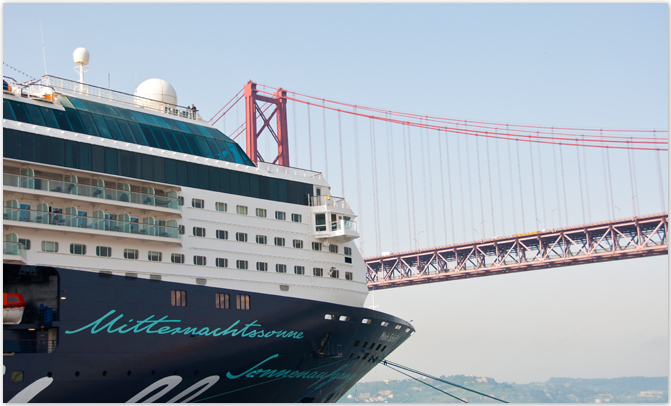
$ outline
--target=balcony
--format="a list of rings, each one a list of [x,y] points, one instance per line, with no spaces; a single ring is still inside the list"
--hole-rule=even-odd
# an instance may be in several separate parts
[[[351,211],[351,209],[349,205],[344,198],[327,195],[321,195],[317,196],[311,196],[311,206],[324,206],[337,208],[341,209],[345,209]]]
[[[3,174],[3,185],[7,186],[80,196],[126,203],[130,203],[166,209],[180,210],[179,201],[177,198],[120,190],[86,185],[62,181],[10,174]]]
[[[27,251],[24,245],[17,242],[13,242],[3,241],[3,262],[13,264],[27,264]]]
[[[314,237],[320,239],[326,239],[337,242],[347,242],[359,237],[359,235],[356,222],[352,220],[348,220],[340,219],[342,220],[332,221],[327,224],[321,224],[317,223],[315,227]]]
[[[106,233],[120,233],[136,236],[141,239],[149,239],[181,243],[179,229],[175,220],[171,220],[172,225],[156,224],[152,218],[154,224],[114,219],[75,215],[7,207],[3,207],[3,214],[4,224],[8,226],[27,226],[26,223],[34,224],[35,228],[53,229],[53,226],[60,227],[67,227],[69,231],[75,231],[98,235],[110,235]]]

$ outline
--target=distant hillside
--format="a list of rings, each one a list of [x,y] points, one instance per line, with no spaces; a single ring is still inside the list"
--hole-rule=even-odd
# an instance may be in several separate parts
[[[545,382],[536,382],[527,384],[499,383],[492,378],[463,375],[439,377],[454,383],[512,403],[668,403],[668,377],[626,377],[610,379],[590,379],[552,378]],[[339,403],[447,403],[459,401],[417,381],[407,379],[397,380],[359,383],[340,399]],[[494,400],[430,379],[424,379],[423,381],[444,391],[472,403],[499,403]]]

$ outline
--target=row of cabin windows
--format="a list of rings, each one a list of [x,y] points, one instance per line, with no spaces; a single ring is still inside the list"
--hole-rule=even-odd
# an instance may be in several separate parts
[[[206,237],[206,229],[201,227],[193,227],[193,236],[200,237]],[[228,230],[216,230],[216,239],[228,240]],[[236,241],[241,242],[248,242],[248,233],[236,232]],[[274,245],[283,247],[286,246],[286,242],[285,238],[281,237],[274,237]],[[256,243],[261,244],[267,244],[267,236],[261,235],[256,235]],[[301,249],[303,248],[303,241],[295,239],[293,241],[293,247]]]
[[[171,305],[177,307],[187,307],[187,292],[183,290],[171,290]],[[230,295],[226,293],[215,293],[215,308],[220,309],[230,309]],[[251,308],[250,295],[236,295],[236,309],[241,310],[250,310]]]
[[[4,128],[3,133],[3,157],[12,159],[96,172],[125,177],[238,195],[294,204],[308,205],[308,197],[313,194],[313,185],[305,183],[261,176],[259,175],[146,154],[41,135]]]
[[[42,251],[47,252],[58,252],[59,247],[58,242],[42,241]],[[86,255],[86,244],[70,244],[70,253],[77,255]],[[112,253],[112,247],[96,246],[96,255],[103,257],[111,257]],[[135,249],[124,249],[124,258],[129,259],[139,259],[139,252]],[[148,261],[162,262],[162,252],[148,251]],[[193,255],[193,261],[194,265],[207,266],[207,258],[204,256]],[[184,254],[179,254],[173,253],[171,256],[171,262],[180,264],[184,262],[185,258]],[[228,268],[228,258],[216,258],[215,265],[218,267]],[[243,270],[249,269],[249,263],[245,260],[236,260],[236,268]],[[256,262],[256,270],[261,271],[268,271],[268,263],[264,262]],[[275,269],[276,273],[287,273],[287,266],[284,264],[276,264]],[[294,266],[294,273],[298,275],[305,275],[305,268],[302,266]],[[324,276],[323,268],[313,268],[313,276]],[[328,276],[335,278],[339,278],[339,270],[332,268],[329,272]],[[352,272],[345,272],[345,279],[352,280]]]
[[[202,209],[205,207],[205,203],[203,199],[193,198],[192,201],[192,207]],[[217,211],[228,212],[228,207],[227,203],[219,202],[215,202],[215,208]],[[243,205],[236,205],[236,213],[243,215],[248,215],[248,207]],[[267,218],[267,210],[260,208],[256,208],[256,217]],[[291,221],[301,223],[302,221],[302,214],[291,213]],[[286,212],[276,211],[275,214],[275,218],[279,220],[286,220]]]

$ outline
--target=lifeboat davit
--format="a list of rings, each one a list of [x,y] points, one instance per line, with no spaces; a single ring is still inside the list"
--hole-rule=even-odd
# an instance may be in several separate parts
[[[3,292],[3,324],[20,324],[25,308],[25,302],[21,294],[9,294]]]

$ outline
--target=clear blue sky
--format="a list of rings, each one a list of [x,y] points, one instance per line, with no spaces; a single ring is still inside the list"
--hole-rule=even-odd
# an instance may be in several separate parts
[[[33,77],[45,74],[39,26],[41,17],[48,74],[74,79],[72,51],[82,45],[92,53],[87,82],[106,87],[110,78],[112,89],[133,93],[135,85],[155,76],[174,85],[181,105],[194,103],[209,119],[249,80],[329,99],[392,110],[452,118],[536,125],[623,129],[668,129],[668,5],[664,4],[316,4],[57,4],[9,4],[3,6],[3,61]],[[418,332],[389,359],[435,374],[467,373],[490,376],[500,381],[526,382],[556,377],[668,376],[668,256],[535,272],[376,292],[377,309],[413,320]],[[417,244],[426,247],[487,236],[510,234],[558,224],[583,222],[581,206],[587,204],[588,222],[608,219],[601,150],[584,150],[583,189],[586,195],[580,200],[576,150],[564,149],[568,213],[563,208],[561,189],[555,183],[553,149],[534,146],[538,218],[534,212],[528,145],[521,145],[525,211],[519,205],[519,182],[515,179],[512,196],[508,186],[499,195],[495,170],[493,189],[483,182],[483,200],[479,198],[477,179],[475,139],[449,135],[450,152],[437,151],[437,134],[412,133],[413,191],[407,192],[399,128],[393,129],[396,178],[389,176],[386,143],[377,142],[380,206],[371,203],[369,122],[359,121],[363,195],[357,197],[352,117],[343,117],[345,196],[360,214],[365,253],[406,250]],[[634,153],[636,192],[631,191],[627,153],[612,153],[610,171],[615,189],[613,217],[631,216],[633,194],[642,214],[668,210],[668,155],[661,152],[659,171],[654,153]],[[298,105],[290,146],[293,166],[308,167],[306,108]],[[341,194],[336,115],[326,116],[330,179],[334,194]],[[322,111],[312,110],[313,168],[324,171]],[[491,142],[492,154],[500,160],[503,186],[517,173],[508,171],[510,144]],[[408,193],[415,195],[415,235],[410,235]],[[236,127],[244,112],[242,108],[226,117],[226,130]],[[381,217],[380,246],[375,243],[373,220],[376,209]],[[394,373],[378,368],[365,379],[399,378]],[[28,78],[4,65],[4,74],[21,81]],[[444,196],[441,191],[440,160],[446,179]],[[445,206],[450,186],[454,195],[453,207]],[[384,124],[377,124],[377,140],[385,134]],[[456,220],[445,229],[445,219],[452,212]],[[458,158],[453,141],[461,142],[462,156]],[[398,202],[394,213],[389,206],[391,198]],[[264,139],[259,144],[268,151],[270,144]],[[389,196],[392,183],[396,186],[396,196]],[[491,213],[490,194],[494,199],[494,217]],[[392,239],[392,223],[399,225]],[[292,104],[288,116],[293,127]]]

